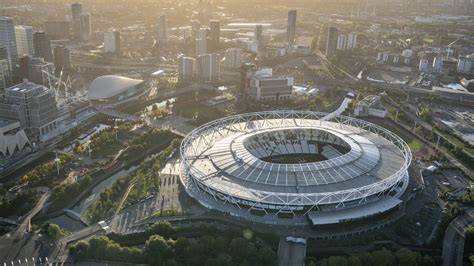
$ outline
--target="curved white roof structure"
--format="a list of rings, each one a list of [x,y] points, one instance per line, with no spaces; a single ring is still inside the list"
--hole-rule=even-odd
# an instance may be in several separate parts
[[[197,128],[186,137],[181,145],[182,167],[182,181],[192,196],[201,198],[210,196],[225,202],[236,204],[239,208],[243,207],[275,211],[310,212],[314,207],[332,209],[377,200],[379,196],[391,190],[404,190],[401,185],[408,176],[407,170],[411,161],[411,151],[403,140],[386,129],[363,120],[342,116],[329,116],[324,113],[297,111],[269,111],[237,115],[217,120]]]
[[[101,76],[92,81],[89,87],[88,94],[88,100],[102,100],[110,98],[115,97],[140,84],[144,81],[115,75],[104,75],[106,76]]]

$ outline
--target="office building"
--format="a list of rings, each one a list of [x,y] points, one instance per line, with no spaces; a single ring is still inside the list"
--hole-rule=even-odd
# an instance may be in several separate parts
[[[209,48],[210,52],[215,52],[219,51],[220,45],[220,22],[217,20],[211,20],[210,23],[210,34],[209,39],[210,37],[210,43],[209,41],[210,46]]]
[[[35,57],[39,57],[44,59],[45,61],[49,62],[53,62],[53,56],[52,51],[51,42],[47,33],[43,32],[35,32],[33,35],[33,40],[35,55]]]
[[[345,50],[346,46],[346,35],[344,34],[339,34],[337,39],[337,43],[336,48],[338,50]]]
[[[260,23],[259,25],[256,25],[254,31],[254,36],[253,41],[260,44],[262,42],[263,38],[263,27]]]
[[[195,42],[195,51],[196,57],[203,55],[208,53],[207,44],[207,38],[202,38],[204,39],[196,39]]]
[[[196,64],[196,60],[194,58],[182,56],[178,58],[178,78],[179,82],[187,82],[193,79],[194,73],[194,69]]]
[[[458,61],[457,68],[457,72],[465,74],[470,74],[474,72],[474,67],[473,69],[474,63],[474,54],[470,55],[460,56]]]
[[[114,32],[110,32],[104,33],[104,51],[107,53],[112,53],[119,52],[121,48],[120,45],[120,33],[117,31],[112,31]]]
[[[64,46],[56,46],[54,49],[54,64],[56,72],[58,72],[62,70],[67,70],[71,68],[71,58],[69,49],[68,49]]]
[[[443,59],[439,56],[434,58],[432,68],[433,66],[433,72],[436,73],[441,73],[443,70]]]
[[[40,85],[25,80],[23,83],[5,89],[5,97],[0,100],[0,118],[12,120],[20,122],[21,128],[29,128],[34,130],[38,133],[40,137],[49,133],[57,128],[57,118],[58,110],[55,98],[55,92],[52,90]]]
[[[204,39],[209,38],[210,32],[211,31],[207,28],[201,28],[197,30],[196,35],[196,39]]]
[[[392,61],[394,64],[398,64],[400,61],[400,56],[398,55],[393,55],[393,57]]]
[[[248,94],[249,96],[250,83],[255,71],[256,67],[257,66],[253,63],[247,63],[245,62],[241,65],[240,70],[240,86],[241,92],[245,98]]]
[[[158,33],[158,41],[161,42],[166,42],[168,39],[168,23],[167,19],[165,15],[161,15],[159,18]]]
[[[273,76],[271,68],[264,68],[256,71],[253,77],[250,82],[250,88],[249,93],[251,97],[258,101],[286,100],[292,98],[292,92],[294,81],[293,77],[277,76]]]
[[[213,81],[218,79],[220,75],[220,55],[215,53],[211,54],[208,54],[200,55],[197,60],[198,72],[198,77],[200,80],[207,81]]]
[[[241,63],[242,49],[238,48],[230,48],[225,51],[225,54],[224,67],[229,68],[239,68],[241,65]]]
[[[15,33],[15,29],[13,21],[10,17],[0,16],[0,46],[6,47],[7,58],[9,65],[10,71],[14,70],[18,61],[18,53],[17,49]]]
[[[44,25],[45,31],[48,35],[51,40],[64,39],[68,39],[70,34],[70,22],[66,21],[46,21]]]
[[[196,36],[198,31],[200,30],[201,26],[199,21],[197,20],[193,20],[192,19],[191,24],[192,33],[191,33],[194,38],[198,38]]]
[[[33,32],[33,31],[32,27],[28,26],[18,25],[19,26],[15,26],[15,33],[17,49],[18,55],[19,57],[27,55],[31,55],[30,56],[34,55]]]
[[[89,13],[84,13],[80,15],[81,21],[81,39],[85,41],[91,40],[92,36],[92,30],[91,17]]]
[[[12,77],[9,65],[8,60],[4,59],[0,59],[0,95],[2,95],[4,94],[4,90],[12,84]]]
[[[427,72],[429,69],[429,60],[424,58],[422,58],[421,60],[420,58],[419,65],[419,71],[422,72]]]
[[[50,86],[50,75],[54,75],[54,64],[46,61],[42,58],[38,58],[26,56],[19,58],[20,71],[20,75],[22,79],[26,79],[36,84],[46,86]]]
[[[338,41],[338,31],[337,27],[334,27],[332,26],[328,28],[328,31],[326,43],[326,56],[332,55],[335,51],[337,47]]]
[[[82,21],[81,16],[83,11],[82,10],[82,4],[79,3],[75,3],[71,5],[71,10],[72,14],[71,18],[72,18],[73,38],[76,40],[81,40],[82,36]]]
[[[356,32],[352,32],[348,34],[347,39],[347,44],[346,49],[355,49],[357,46],[357,34]]]
[[[287,39],[288,47],[290,50],[294,48],[295,39],[296,35],[296,25],[297,11],[295,10],[290,10],[288,13],[287,32]]]

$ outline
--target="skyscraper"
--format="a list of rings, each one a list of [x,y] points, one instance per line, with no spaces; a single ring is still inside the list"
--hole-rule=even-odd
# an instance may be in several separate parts
[[[289,49],[293,49],[295,41],[296,27],[297,10],[290,10],[288,13],[287,32],[287,39],[288,47]]]
[[[207,38],[204,38],[200,39],[196,39],[195,42],[195,52],[196,56],[198,56],[203,55],[208,53],[207,42]]]
[[[67,38],[69,38],[69,31],[70,23],[66,21],[46,21],[44,25],[45,30],[52,41],[53,40]]]
[[[81,17],[82,13],[82,4],[78,3],[75,3],[71,5],[72,16],[73,36],[75,40],[81,40],[82,36],[82,21]]]
[[[92,35],[92,28],[91,21],[91,17],[89,13],[84,13],[80,15],[81,21],[81,39],[86,41],[91,39]]]
[[[9,65],[8,60],[0,58],[0,95],[4,94],[4,89],[12,85],[12,78],[10,69]],[[5,53],[6,52],[6,48],[4,47],[0,47],[0,51],[1,53],[1,49],[5,49]]]
[[[19,59],[21,77],[23,79],[27,79],[33,83],[41,85],[46,86],[50,85],[49,75],[54,73],[54,66],[52,62],[47,62],[42,58],[36,58],[28,56],[25,56]]]
[[[230,68],[239,68],[241,65],[241,61],[242,49],[238,48],[230,48],[225,51],[225,57],[224,66]]]
[[[460,73],[470,74],[470,73],[474,72],[474,54],[470,55],[465,55],[459,56],[458,64],[457,67],[457,71]]]
[[[356,32],[352,32],[348,34],[347,41],[347,49],[355,49],[357,46],[357,34]]]
[[[196,57],[201,56],[199,55],[207,54],[209,50],[209,45],[208,40],[209,30],[206,28],[202,28],[198,30],[197,30],[196,34],[195,47],[195,53]]]
[[[161,15],[159,18],[158,33],[158,41],[161,42],[166,42],[168,38],[168,23],[167,19],[165,15]]]
[[[215,53],[211,54],[207,54],[199,56],[197,60],[198,68],[198,78],[204,81],[213,81],[218,79],[220,75],[220,64],[219,66],[220,59],[220,55]]]
[[[35,55],[37,57],[43,58],[45,61],[49,62],[53,62],[53,56],[52,51],[51,42],[48,35],[44,32],[35,32],[33,35],[33,41],[34,45]]]
[[[119,52],[120,50],[120,33],[117,31],[113,31],[115,32],[110,32],[104,33],[104,51],[107,53],[112,53]]]
[[[54,49],[54,62],[55,70],[57,71],[61,71],[62,69],[66,70],[71,68],[71,62],[70,51],[64,46],[56,46]]]
[[[220,22],[217,20],[211,20],[210,23],[210,49],[208,49],[212,52],[216,52],[219,50],[220,44]]]
[[[194,73],[194,69],[196,62],[194,58],[182,56],[178,58],[178,78],[179,82],[186,82],[192,80]]]
[[[328,31],[326,43],[326,56],[332,55],[335,50],[336,50],[338,41],[338,31],[337,27],[334,27],[332,26],[328,28]]]
[[[261,43],[262,39],[263,30],[263,26],[260,24],[255,26],[254,35],[253,41],[256,43]]]
[[[35,51],[34,52],[33,35],[33,31],[32,27],[28,26],[18,25],[19,26],[15,26],[15,34],[17,47],[17,51],[19,56],[30,55],[34,55]]]
[[[337,38],[337,44],[336,49],[339,50],[345,50],[346,48],[346,35],[344,34],[339,34]]]
[[[6,47],[7,58],[6,58],[9,64],[10,72],[15,68],[18,61],[18,54],[15,35],[15,29],[13,21],[10,17],[0,16],[0,46]]]

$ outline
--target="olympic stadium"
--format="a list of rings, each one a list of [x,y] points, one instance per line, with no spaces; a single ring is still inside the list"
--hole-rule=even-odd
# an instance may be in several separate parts
[[[350,117],[315,112],[297,111],[268,111],[236,115],[216,120],[197,128],[185,137],[180,148],[182,162],[180,178],[188,194],[205,207],[222,212],[228,215],[254,222],[277,224],[325,226],[363,221],[368,218],[389,215],[400,207],[402,201],[400,197],[408,186],[408,169],[412,156],[408,145],[398,136],[384,128],[366,121]]]

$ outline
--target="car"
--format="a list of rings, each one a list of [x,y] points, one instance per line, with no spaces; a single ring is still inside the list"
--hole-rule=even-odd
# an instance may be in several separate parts
[[[445,186],[449,186],[451,184],[446,180],[441,183]]]

